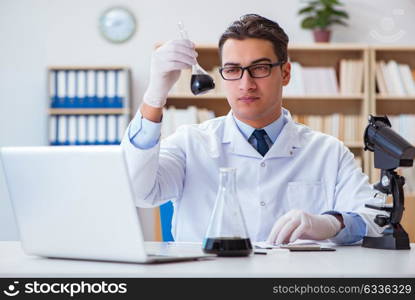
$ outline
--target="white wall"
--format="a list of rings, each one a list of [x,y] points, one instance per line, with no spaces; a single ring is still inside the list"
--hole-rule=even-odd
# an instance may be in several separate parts
[[[0,146],[23,145],[39,145],[46,144],[46,67],[53,65],[126,65],[132,67],[133,83],[133,110],[137,108],[147,83],[149,67],[149,59],[155,43],[179,37],[176,24],[180,19],[184,23],[191,39],[198,43],[216,43],[223,30],[235,19],[244,13],[257,13],[278,21],[288,34],[292,43],[307,43],[312,42],[311,32],[300,29],[300,18],[295,14],[302,5],[302,1],[266,0],[211,0],[204,3],[200,1],[177,0],[173,1],[161,0],[142,1],[122,0],[0,0]],[[336,27],[333,36],[333,42],[358,42],[372,44],[415,44],[415,36],[409,32],[415,26],[415,0],[348,0],[345,7],[351,16],[348,27]],[[124,44],[114,45],[105,41],[98,32],[97,21],[101,13],[110,6],[126,6],[134,13],[138,22],[138,29],[133,39]],[[0,239],[18,239],[3,176],[0,172]]]
[[[45,67],[47,63],[45,32],[47,28],[46,15],[42,8],[35,5],[35,1],[0,1],[0,8],[0,142],[0,146],[13,145],[39,145],[45,143],[46,120],[45,115],[46,110],[45,93]],[[0,161],[0,240],[12,240],[18,237],[17,231],[9,200],[1,163]]]

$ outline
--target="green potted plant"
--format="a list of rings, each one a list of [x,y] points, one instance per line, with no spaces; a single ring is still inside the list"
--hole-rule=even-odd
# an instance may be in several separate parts
[[[338,9],[338,6],[343,6],[343,3],[337,0],[306,0],[307,3],[305,7],[299,10],[298,14],[305,16],[301,23],[301,27],[304,29],[308,29],[313,30],[314,38],[315,42],[329,42],[331,34],[331,25],[338,24],[346,26],[348,25],[342,20],[350,18],[347,12],[343,10]]]

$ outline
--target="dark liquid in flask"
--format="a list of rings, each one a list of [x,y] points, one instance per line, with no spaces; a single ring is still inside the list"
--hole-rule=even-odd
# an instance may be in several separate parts
[[[217,237],[219,238],[207,238],[204,243],[203,252],[211,254],[216,254],[219,256],[248,256],[252,251],[252,245],[249,238]]]
[[[212,89],[214,89],[215,85],[213,80],[209,75],[203,74],[193,74],[191,77],[191,90],[194,95],[197,95],[208,91]]]

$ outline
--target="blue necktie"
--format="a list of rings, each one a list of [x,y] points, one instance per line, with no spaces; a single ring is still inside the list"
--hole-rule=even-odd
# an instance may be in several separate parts
[[[265,130],[261,129],[262,130],[254,130],[253,134],[252,134],[255,138],[257,142],[257,150],[262,156],[266,156],[265,155],[269,149],[269,148],[264,138],[266,134]]]

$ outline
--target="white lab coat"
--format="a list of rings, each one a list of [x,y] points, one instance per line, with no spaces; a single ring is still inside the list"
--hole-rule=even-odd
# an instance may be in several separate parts
[[[288,121],[275,142],[263,158],[241,134],[230,112],[227,116],[216,118],[197,125],[185,125],[150,149],[138,149],[130,143],[127,130],[122,143],[138,207],[155,207],[172,199],[174,206],[174,213],[172,223],[172,234],[176,241],[202,241],[205,236],[217,193],[220,167],[237,167],[237,187],[238,195],[250,237],[254,241],[261,241],[266,239],[275,221],[289,210],[299,209],[316,215],[330,210],[359,213],[367,225],[367,233],[372,236],[378,236],[382,229],[373,222],[374,217],[378,212],[364,207],[364,203],[373,203],[374,189],[368,183],[368,178],[355,163],[353,155],[345,145],[334,137],[314,131],[303,125],[294,122],[287,110],[283,109],[283,113]]]

